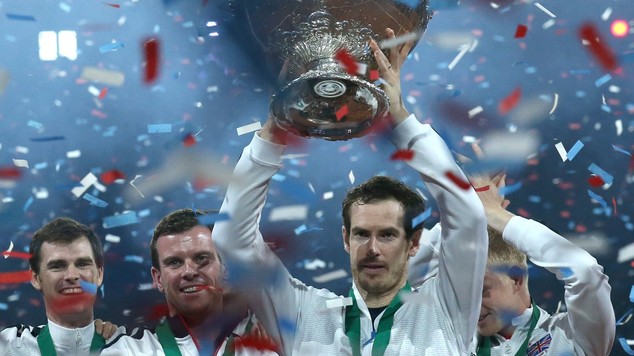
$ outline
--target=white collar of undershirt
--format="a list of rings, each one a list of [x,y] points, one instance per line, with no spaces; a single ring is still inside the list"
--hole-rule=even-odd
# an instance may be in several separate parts
[[[50,334],[56,349],[61,351],[66,350],[87,349],[90,347],[95,330],[95,327],[93,321],[86,326],[78,328],[67,328],[57,324],[49,319],[47,324],[49,329]]]

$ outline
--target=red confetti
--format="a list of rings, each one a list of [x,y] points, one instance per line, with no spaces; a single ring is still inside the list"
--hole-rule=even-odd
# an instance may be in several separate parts
[[[486,186],[484,186],[476,188],[475,189],[476,192],[484,192],[489,190],[490,188],[490,186],[488,185]]]
[[[597,176],[591,176],[588,180],[589,184],[593,187],[600,187],[604,185],[605,183],[603,179],[601,177]]]
[[[341,119],[349,113],[349,110],[347,104],[338,109],[336,113],[336,117],[337,121],[341,121]]]
[[[616,201],[614,197],[612,197],[613,208],[614,210],[614,215],[616,216],[618,215]]]
[[[448,178],[455,184],[459,187],[465,190],[469,189],[472,185],[470,183],[457,176],[452,172],[448,170],[445,174],[447,178]]]
[[[338,62],[345,68],[348,74],[355,75],[357,74],[359,67],[355,59],[344,49],[341,49],[336,52],[335,57]]]
[[[31,276],[32,274],[30,270],[23,270],[25,271],[11,272],[6,272],[0,273],[0,284],[12,284],[28,282],[31,280]]]
[[[251,335],[244,336],[246,337],[238,338],[234,339],[234,343],[236,350],[247,348],[255,349],[260,350],[264,350],[277,351],[277,348],[274,342],[270,338],[266,337],[259,337]]]
[[[580,37],[585,41],[589,43],[588,48],[592,54],[603,68],[609,71],[614,71],[618,66],[616,57],[612,50],[605,44],[596,28],[593,24],[587,23],[580,28],[579,33]]]
[[[9,168],[0,168],[0,179],[5,179],[16,180],[20,178],[22,173],[21,171],[16,168],[12,167],[7,167]]]
[[[514,37],[517,38],[524,38],[526,34],[528,29],[527,26],[520,24],[519,26],[518,24]]]
[[[101,176],[101,180],[105,185],[111,184],[115,181],[119,179],[125,179],[126,177],[123,173],[118,170],[109,170],[111,171],[104,172]]]
[[[392,154],[390,158],[392,160],[401,160],[408,161],[412,159],[414,155],[414,150],[405,149],[403,150],[399,150]]]
[[[2,254],[5,258],[8,257],[12,257],[22,259],[30,259],[32,255],[29,253],[21,252],[17,251],[6,251],[2,252]]]
[[[183,144],[185,147],[189,147],[194,145],[197,142],[195,136],[191,134],[187,134],[183,140]]]
[[[505,98],[500,103],[498,107],[498,112],[499,110],[500,114],[504,115],[511,111],[519,102],[521,97],[521,90],[520,88],[516,88],[512,93]]]
[[[150,38],[143,43],[145,57],[145,73],[144,80],[146,84],[151,83],[156,80],[158,76],[160,56],[159,51],[159,47],[160,47],[158,39],[154,38]]]
[[[105,3],[104,3],[105,5],[115,8],[120,8],[120,5],[119,4]]]
[[[369,78],[371,81],[375,81],[379,79],[380,78],[378,70],[370,70]]]
[[[108,88],[103,88],[100,92],[99,96],[97,97],[101,100],[103,100],[107,94],[108,90]]]

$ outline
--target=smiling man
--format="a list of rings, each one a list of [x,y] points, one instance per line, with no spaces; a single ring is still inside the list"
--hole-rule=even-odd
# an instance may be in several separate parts
[[[189,209],[182,209],[173,212],[161,219],[154,231],[150,245],[152,264],[151,272],[154,283],[158,290],[165,295],[169,315],[153,329],[137,328],[121,336],[107,345],[102,355],[164,355],[168,356],[179,355],[217,354],[224,355],[278,355],[265,347],[260,350],[248,347],[249,342],[272,348],[266,336],[258,326],[257,321],[242,299],[226,290],[224,283],[225,270],[211,237],[213,225],[200,225],[199,219],[208,213]]]
[[[102,336],[103,326],[101,322],[93,323],[93,308],[96,298],[96,290],[103,282],[103,252],[100,240],[90,228],[69,218],[56,218],[34,233],[30,246],[31,257],[29,261],[32,274],[31,282],[34,288],[42,292],[48,321],[46,325],[37,327],[19,325],[6,328],[0,334],[0,349],[3,355],[53,355],[57,354],[84,355],[99,351],[106,342]]]

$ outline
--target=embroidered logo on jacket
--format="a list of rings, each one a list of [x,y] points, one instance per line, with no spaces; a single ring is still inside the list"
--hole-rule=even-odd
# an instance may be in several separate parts
[[[527,354],[527,356],[539,356],[544,355],[550,346],[552,339],[551,335],[547,333],[547,335],[543,337],[536,342],[532,344],[528,347]]]

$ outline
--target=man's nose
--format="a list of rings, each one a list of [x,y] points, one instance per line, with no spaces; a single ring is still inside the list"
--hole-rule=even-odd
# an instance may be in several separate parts
[[[375,236],[371,236],[368,241],[367,244],[367,255],[370,256],[374,256],[378,255],[378,242],[376,237]]]
[[[79,269],[78,269],[73,265],[71,265],[66,269],[64,277],[67,280],[78,280],[80,276]]]
[[[197,276],[198,276],[198,266],[192,261],[185,261],[184,263],[184,267],[182,275],[184,279],[191,279]]]

